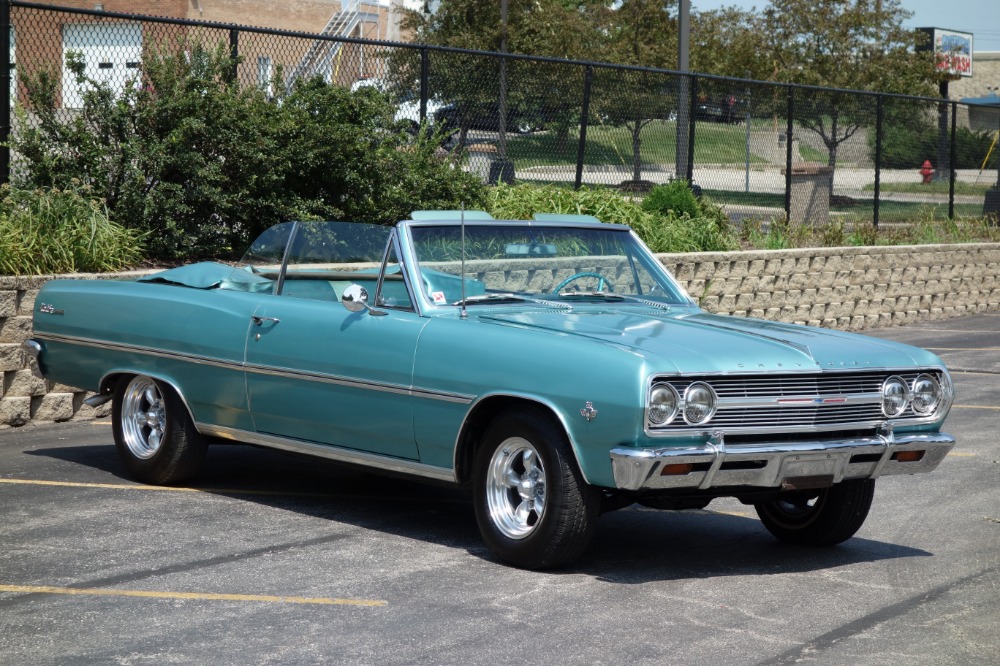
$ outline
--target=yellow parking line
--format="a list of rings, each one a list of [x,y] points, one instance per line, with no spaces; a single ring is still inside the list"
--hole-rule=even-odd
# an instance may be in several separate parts
[[[133,484],[115,484],[55,481],[27,479],[0,478],[0,484],[28,485],[97,489],[128,490],[174,492],[201,493],[221,495],[238,495],[283,497],[338,499],[355,499],[369,502],[375,499],[390,501],[422,502],[433,504],[450,503],[466,505],[466,501],[441,498],[417,498],[411,497],[403,498],[387,496],[354,495],[331,493],[229,488],[198,488]]]
[[[152,486],[133,484],[109,484],[36,480],[18,479],[0,479],[0,484],[8,484],[31,485],[66,487],[93,488],[114,489],[143,490],[163,491],[182,492],[206,492],[199,489],[180,487]]]
[[[313,598],[293,596],[254,595],[207,593],[196,593],[90,588],[73,588],[46,586],[4,585],[0,584],[0,592],[28,594],[36,593],[45,594],[86,595],[170,599],[226,601],[284,603],[323,605],[344,605],[370,607],[380,607],[388,605],[387,601],[373,600],[329,598]]]
[[[991,406],[969,405],[965,405],[956,404],[952,405],[952,410],[957,408],[962,409],[973,409],[996,410],[1000,410],[1000,406]]]
[[[978,455],[978,454],[970,452],[952,451],[946,455],[956,457],[974,457]]]

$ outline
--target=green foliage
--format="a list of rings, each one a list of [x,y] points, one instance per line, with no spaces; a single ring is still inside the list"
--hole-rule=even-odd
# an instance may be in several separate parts
[[[116,271],[134,265],[143,255],[140,235],[111,222],[102,203],[88,196],[85,189],[18,190],[4,185],[0,205],[0,275],[34,275],[63,273]]]
[[[298,83],[289,94],[272,101],[257,87],[242,87],[230,77],[234,64],[224,43],[214,47],[182,43],[173,48],[149,48],[143,55],[142,77],[120,91],[85,77],[79,57],[69,56],[68,65],[83,88],[83,110],[71,115],[56,109],[61,77],[44,69],[24,79],[33,119],[23,109],[11,145],[23,159],[13,179],[21,188],[66,187],[76,179],[92,188],[93,195],[105,200],[111,218],[131,229],[148,233],[147,250],[151,258],[171,262],[235,256],[266,227],[290,219],[346,219],[380,223],[395,222],[416,208],[474,206],[482,200],[482,185],[435,154],[442,137],[423,134],[414,139],[393,124],[394,110],[387,95],[371,89],[355,92],[314,79]],[[276,80],[274,88],[284,90],[284,84]]]
[[[727,229],[725,217],[721,210],[707,202],[696,217],[644,210],[642,206],[613,189],[583,187],[577,190],[550,185],[542,186],[523,184],[514,186],[500,185],[490,191],[487,198],[487,210],[498,219],[530,219],[534,213],[558,213],[592,215],[604,222],[630,225],[654,252],[724,251],[736,248],[736,242]]]
[[[664,215],[673,214],[677,216],[686,215],[690,217],[697,217],[700,212],[699,204],[687,182],[683,180],[675,180],[669,183],[655,186],[644,199],[642,203],[642,208],[648,211],[657,212]]]
[[[884,223],[877,229],[870,224],[849,224],[834,219],[829,224],[815,226],[788,223],[782,219],[745,221],[740,225],[738,234],[740,245],[745,249],[765,249],[770,250],[817,247],[852,247],[995,242],[1000,241],[1000,227],[992,225],[981,217],[957,217],[953,220],[936,216],[932,207],[928,208],[908,223]]]
[[[918,170],[926,159],[936,163],[938,130],[936,122],[921,114],[919,108],[914,117],[898,118],[898,122],[887,122],[883,124],[882,147],[882,166],[886,168]],[[956,169],[981,169],[984,164],[995,136],[994,132],[975,132],[965,127],[957,127],[955,135]],[[876,132],[870,131],[867,137],[870,155],[874,161]],[[998,158],[995,151],[986,165],[986,169],[995,169]]]

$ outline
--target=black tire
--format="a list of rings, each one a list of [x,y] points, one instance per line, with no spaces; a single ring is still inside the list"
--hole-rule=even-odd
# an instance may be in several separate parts
[[[477,522],[484,541],[498,559],[515,566],[528,569],[547,569],[569,564],[583,552],[593,535],[600,507],[600,492],[585,482],[577,466],[566,434],[547,413],[537,408],[525,407],[500,414],[488,427],[476,455],[473,476],[474,505]]]
[[[869,479],[845,481],[820,491],[790,493],[786,498],[758,503],[754,505],[760,519],[768,531],[781,541],[799,545],[816,546],[831,546],[847,540],[857,532],[865,521],[873,500],[875,481]]]
[[[195,475],[201,467],[207,448],[207,442],[196,430],[185,406],[170,386],[144,375],[123,376],[116,385],[113,408],[113,434],[119,456],[132,477],[145,483],[160,485],[178,483]]]

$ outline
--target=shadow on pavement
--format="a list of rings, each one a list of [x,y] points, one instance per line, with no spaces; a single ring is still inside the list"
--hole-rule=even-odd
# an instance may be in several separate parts
[[[212,445],[201,474],[186,486],[300,514],[463,550],[483,560],[496,561],[480,539],[468,493],[452,487],[431,485],[371,473],[335,463],[241,445]],[[712,512],[712,504],[707,511],[671,512],[631,508],[602,515],[592,545],[575,565],[554,574],[586,574],[611,583],[638,584],[646,582],[819,571],[864,562],[933,556],[927,551],[856,537],[834,548],[793,547],[774,540],[753,515],[752,507],[742,507],[748,516]],[[25,451],[28,455],[46,457],[96,469],[129,484],[112,444],[45,448]],[[221,523],[211,523],[203,527],[217,532]]]

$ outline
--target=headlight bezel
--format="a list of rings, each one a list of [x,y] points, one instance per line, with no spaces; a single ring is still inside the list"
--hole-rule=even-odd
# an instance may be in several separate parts
[[[881,408],[884,416],[891,419],[903,417],[906,412],[911,400],[911,392],[909,384],[901,377],[897,375],[891,375],[883,381],[880,391],[881,395]],[[898,408],[892,410],[888,402],[891,398],[898,401]],[[894,392],[890,396],[890,390]]]
[[[910,406],[914,413],[921,417],[931,417],[937,414],[941,408],[945,399],[945,390],[940,380],[931,374],[926,373],[922,373],[915,378],[910,391],[911,393]],[[934,401],[927,407],[921,408],[918,398],[921,393],[917,386],[924,382],[929,383],[933,388]]]
[[[666,382],[656,382],[651,387],[648,394],[646,408],[646,421],[648,426],[653,427],[660,427],[669,425],[675,420],[681,409],[681,397],[677,390],[670,384]],[[666,394],[671,397],[673,404],[670,414],[659,421],[653,417],[654,409],[654,400],[659,391],[659,394]]]
[[[686,424],[693,426],[705,425],[713,418],[718,408],[718,397],[716,392],[712,386],[706,382],[700,381],[695,381],[687,386],[685,389],[682,402],[681,413]],[[696,403],[693,402],[693,393],[703,390],[708,394],[707,409],[704,415],[699,419],[694,419],[689,416],[689,407]]]

